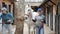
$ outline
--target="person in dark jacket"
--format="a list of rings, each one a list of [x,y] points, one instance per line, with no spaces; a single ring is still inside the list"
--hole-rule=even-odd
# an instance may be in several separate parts
[[[8,29],[9,34],[12,34],[12,24],[14,19],[15,18],[11,15],[12,14],[7,12],[7,8],[4,7],[0,10],[2,10],[2,15],[0,16],[0,20],[2,17],[2,34],[6,34],[6,29]]]

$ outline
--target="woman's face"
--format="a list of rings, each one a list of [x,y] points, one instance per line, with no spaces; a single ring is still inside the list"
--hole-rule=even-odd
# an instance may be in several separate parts
[[[5,14],[7,13],[6,10],[2,10],[2,13]]]
[[[39,15],[42,15],[43,13],[43,11],[38,12]]]

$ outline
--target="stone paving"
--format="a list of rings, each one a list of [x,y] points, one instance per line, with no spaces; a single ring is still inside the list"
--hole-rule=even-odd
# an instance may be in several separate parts
[[[45,23],[44,28],[44,34],[54,34],[54,32],[50,30],[51,29],[47,26],[46,25]],[[23,34],[29,34],[28,24],[26,23],[24,23],[24,29]],[[17,26],[13,25],[12,32],[12,34],[14,34],[16,29],[16,27]],[[33,27],[32,29],[29,29],[33,31]],[[31,32],[29,33],[31,34]],[[8,31],[7,30],[7,32],[8,32]],[[1,33],[0,32],[0,34],[1,34]],[[33,32],[33,34],[34,34],[34,33]]]
[[[44,27],[44,34],[56,34],[52,31],[51,31],[49,27],[45,24]]]
[[[47,25],[46,27],[46,23],[44,26],[44,34],[54,34],[54,32],[50,30],[50,29]],[[24,30],[23,34],[29,34],[29,31],[28,26],[25,22],[24,25]],[[33,29],[32,28],[32,30],[33,30]]]
[[[14,34],[16,29],[16,25],[13,25],[12,30],[12,34]],[[5,32],[8,34],[8,31]],[[1,34],[2,34],[1,30],[0,33]]]

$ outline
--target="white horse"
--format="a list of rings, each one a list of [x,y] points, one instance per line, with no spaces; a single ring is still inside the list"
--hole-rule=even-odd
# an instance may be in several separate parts
[[[24,34],[31,34],[33,30],[33,28],[31,24],[32,24],[32,15],[33,9],[32,11],[31,7],[26,6],[25,9],[25,22],[24,27],[25,25],[24,30]]]

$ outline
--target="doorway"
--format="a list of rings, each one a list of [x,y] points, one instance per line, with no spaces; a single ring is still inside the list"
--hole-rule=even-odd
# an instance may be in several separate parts
[[[55,27],[55,31],[56,33],[54,34],[60,34],[60,3],[58,3],[57,8],[57,12],[55,22],[56,20]]]

